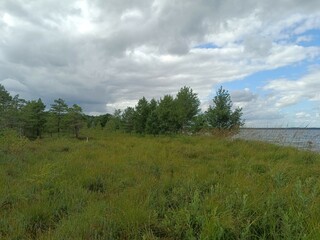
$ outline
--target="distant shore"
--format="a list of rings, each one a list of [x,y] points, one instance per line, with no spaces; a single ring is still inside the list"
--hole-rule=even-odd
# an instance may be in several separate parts
[[[247,130],[248,128],[248,130],[252,129],[263,130],[274,130],[272,129],[277,130],[320,130],[320,127],[316,128],[318,127],[309,127],[311,128],[307,127],[242,127],[239,129],[243,130],[241,129]]]

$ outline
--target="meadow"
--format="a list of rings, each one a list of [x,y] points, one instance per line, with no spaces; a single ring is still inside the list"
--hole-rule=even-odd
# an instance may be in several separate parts
[[[316,153],[254,141],[236,140],[215,136],[141,136],[90,130],[85,134],[89,137],[89,141],[66,137],[45,138],[33,141],[18,137],[12,132],[6,132],[0,139],[0,239],[320,239],[320,156]]]

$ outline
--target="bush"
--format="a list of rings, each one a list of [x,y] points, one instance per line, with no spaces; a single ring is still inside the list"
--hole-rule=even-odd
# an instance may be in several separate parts
[[[7,154],[18,154],[22,153],[25,148],[26,144],[28,143],[28,139],[22,136],[18,136],[20,135],[15,131],[11,129],[5,129],[0,132],[0,152],[3,152]]]

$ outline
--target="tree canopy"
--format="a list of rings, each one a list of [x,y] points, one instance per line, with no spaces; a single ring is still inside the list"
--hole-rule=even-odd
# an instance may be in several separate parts
[[[242,109],[238,107],[234,110],[232,110],[233,105],[231,99],[231,97],[228,91],[222,88],[222,86],[221,86],[216,93],[216,95],[213,99],[213,105],[210,106],[207,112],[207,117],[209,126],[213,128],[222,129],[231,129],[238,128],[244,124],[243,120],[241,119],[242,113]]]
[[[66,115],[68,111],[68,106],[63,99],[59,98],[59,99],[54,100],[54,102],[51,106],[50,112],[51,112],[55,122],[58,134],[60,134],[62,128],[64,128],[65,118]]]
[[[33,101],[28,101],[24,107],[23,106],[22,112],[23,126],[25,133],[26,136],[33,137],[41,137],[42,132],[44,128],[46,122],[45,113],[45,106],[41,99],[36,100],[38,101],[32,100]]]
[[[221,87],[216,91],[216,96],[212,99],[212,103],[205,112],[201,112],[200,107],[200,101],[196,93],[189,87],[185,86],[181,88],[175,96],[167,94],[158,100],[152,98],[149,102],[145,97],[140,98],[135,107],[128,107],[122,111],[118,109],[112,114],[108,113],[97,116],[88,116],[83,113],[81,106],[74,104],[70,107],[62,98],[55,99],[48,110],[41,99],[28,101],[20,99],[18,95],[12,97],[4,87],[0,84],[0,129],[9,128],[17,130],[19,133],[31,138],[42,137],[44,132],[50,135],[50,136],[71,133],[77,138],[79,138],[81,128],[85,126],[89,128],[103,128],[109,131],[121,131],[129,133],[146,134],[158,135],[159,134],[167,134],[187,132],[197,132],[204,129],[208,130],[213,129],[225,129],[229,130],[241,127],[245,123],[242,119],[242,109],[238,107],[234,109],[229,92]]]
[[[200,112],[199,105],[200,107],[200,101],[195,92],[194,94],[191,88],[185,86],[185,87],[181,88],[177,95],[175,100],[176,104],[177,114],[178,127],[179,129],[183,129],[189,126],[194,117]]]

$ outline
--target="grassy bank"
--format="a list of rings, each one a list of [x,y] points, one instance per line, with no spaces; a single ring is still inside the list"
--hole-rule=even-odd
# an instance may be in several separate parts
[[[144,137],[116,134],[92,134],[89,142],[76,140],[71,138],[48,138],[31,142],[7,138],[0,143],[0,239],[304,239],[317,239],[320,235],[320,156],[314,153],[260,143],[203,136],[191,137]]]

